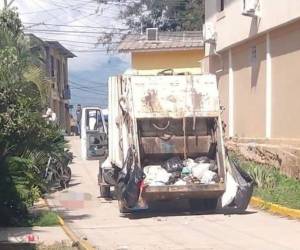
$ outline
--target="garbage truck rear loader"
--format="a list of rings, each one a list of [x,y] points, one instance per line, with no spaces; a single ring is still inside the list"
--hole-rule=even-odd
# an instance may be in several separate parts
[[[126,75],[117,77],[110,77],[109,82],[109,146],[109,154],[107,159],[101,166],[99,183],[102,197],[109,196],[109,186],[115,186],[121,212],[125,212],[135,208],[140,204],[144,205],[157,200],[189,199],[191,208],[198,209],[215,209],[218,201],[225,191],[225,167],[226,163],[220,112],[219,97],[215,75],[174,75],[150,76]]]

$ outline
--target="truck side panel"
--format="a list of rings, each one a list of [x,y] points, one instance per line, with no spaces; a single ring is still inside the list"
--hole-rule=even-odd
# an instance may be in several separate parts
[[[120,77],[110,77],[109,80],[109,102],[108,106],[109,112],[109,157],[111,161],[111,163],[117,166],[121,167],[122,163],[120,155],[120,151],[118,147],[120,140],[120,131],[118,125],[118,120],[120,116],[119,103],[118,105],[119,99],[119,87]]]

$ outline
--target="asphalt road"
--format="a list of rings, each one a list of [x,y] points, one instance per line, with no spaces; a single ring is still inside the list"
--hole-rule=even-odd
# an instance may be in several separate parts
[[[152,212],[144,212],[126,216],[120,216],[116,200],[106,200],[99,198],[99,189],[97,183],[98,161],[83,161],[80,157],[80,142],[78,137],[70,137],[71,149],[76,157],[71,165],[73,177],[70,187],[66,190],[56,192],[50,195],[49,202],[52,206],[56,206],[62,212],[66,222],[79,237],[85,238],[98,249],[105,250],[117,249],[121,250],[164,249],[181,250],[185,249],[206,250],[210,249],[227,250],[249,249],[262,250],[300,250],[300,222],[272,215],[250,208],[244,214],[235,214],[229,211],[220,211],[216,214],[192,214],[185,202],[166,203],[160,204]]]

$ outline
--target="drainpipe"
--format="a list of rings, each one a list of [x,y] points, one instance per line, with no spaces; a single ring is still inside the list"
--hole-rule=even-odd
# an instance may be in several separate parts
[[[267,139],[271,138],[272,118],[272,59],[271,54],[270,37],[270,33],[267,33],[266,36],[266,122],[265,135]]]
[[[228,89],[229,93],[228,92],[229,102],[229,116],[228,120],[229,130],[229,137],[233,137],[234,135],[234,80],[232,64],[232,51],[233,50],[229,49],[229,85]]]

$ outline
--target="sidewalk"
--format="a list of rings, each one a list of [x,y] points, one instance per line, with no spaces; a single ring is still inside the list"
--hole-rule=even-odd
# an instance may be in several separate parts
[[[45,245],[49,245],[53,244],[57,242],[61,242],[63,241],[67,243],[72,244],[69,238],[64,232],[60,226],[54,226],[52,227],[14,227],[0,228],[0,242],[21,243],[42,243]]]
[[[39,226],[29,227],[0,227],[0,250],[1,248],[1,243],[27,243],[38,244],[42,243],[42,244],[47,246],[56,243],[64,242],[68,245],[71,245],[72,243],[68,236],[66,235],[61,226],[57,225],[58,226],[49,226],[43,227]],[[29,209],[31,214],[39,213],[43,211],[48,211],[49,209],[47,205],[45,204],[44,200],[40,199],[33,207]]]

